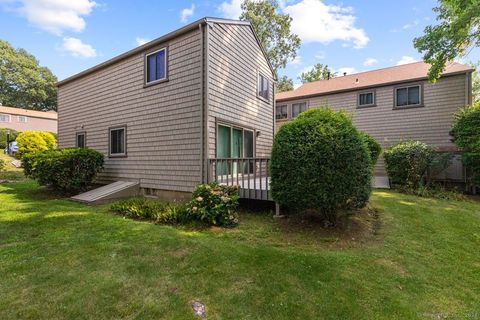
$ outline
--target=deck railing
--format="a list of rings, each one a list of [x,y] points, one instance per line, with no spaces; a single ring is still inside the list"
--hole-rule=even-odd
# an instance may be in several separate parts
[[[220,184],[239,187],[239,194],[241,198],[261,200],[271,200],[270,187],[269,166],[270,162],[270,158],[217,158],[213,159],[209,159],[208,174],[208,182],[216,181]]]

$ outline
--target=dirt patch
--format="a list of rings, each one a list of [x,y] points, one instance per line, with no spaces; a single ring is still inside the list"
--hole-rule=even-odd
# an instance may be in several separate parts
[[[185,258],[191,255],[191,250],[186,248],[182,248],[172,252],[172,255],[177,258]]]
[[[378,234],[381,227],[378,210],[370,206],[366,208],[343,213],[341,218],[333,225],[325,221],[320,215],[313,213],[309,213],[298,215],[291,215],[281,219],[277,219],[276,222],[281,232],[286,236],[286,240],[297,242],[302,239],[310,239],[310,241],[325,243],[335,247],[350,247],[356,243],[365,241],[373,237]]]

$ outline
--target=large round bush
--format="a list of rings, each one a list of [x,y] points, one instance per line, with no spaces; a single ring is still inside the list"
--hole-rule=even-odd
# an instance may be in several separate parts
[[[480,184],[480,101],[475,104],[463,109],[458,113],[456,114],[454,123],[450,133],[453,137],[453,141],[463,152],[463,158],[467,166],[471,171],[471,178],[476,184]]]
[[[365,206],[368,201],[371,191],[371,176],[369,151],[359,132],[354,126],[349,116],[343,112],[335,112],[327,108],[307,110],[291,122],[281,127],[274,140],[272,152],[271,167],[271,187],[273,199],[282,206],[295,210],[312,209],[318,209],[324,213],[333,212],[341,208],[356,208]]]
[[[53,134],[48,132],[30,131],[21,132],[17,137],[18,149],[17,157],[21,159],[27,154],[41,152],[49,150],[53,150],[56,146],[56,140]]]
[[[58,191],[66,193],[72,193],[85,190],[94,180],[97,174],[103,167],[103,155],[97,151],[85,148],[69,148],[67,149],[59,149],[27,154],[22,158],[22,165],[26,176],[36,180],[42,185],[49,186]]]
[[[366,145],[369,152],[370,158],[370,164],[372,169],[373,169],[377,162],[382,150],[381,145],[371,136],[366,133],[362,132],[361,131],[361,135],[363,140]]]
[[[387,173],[393,185],[404,187],[418,188],[426,176],[427,170],[433,159],[434,155],[433,149],[426,144],[419,141],[413,141],[409,140],[400,142],[385,150],[384,155]]]

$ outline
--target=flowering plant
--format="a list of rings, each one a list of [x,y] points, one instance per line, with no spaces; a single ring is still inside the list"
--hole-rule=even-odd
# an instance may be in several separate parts
[[[238,215],[236,211],[238,204],[239,197],[238,194],[238,189],[235,187],[220,185],[215,182],[208,184],[202,184],[198,185],[193,193],[192,199],[187,206],[188,213],[195,219],[214,225],[223,226],[234,226],[238,224]]]

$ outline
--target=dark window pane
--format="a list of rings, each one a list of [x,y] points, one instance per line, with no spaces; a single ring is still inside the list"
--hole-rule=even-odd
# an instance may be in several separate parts
[[[407,88],[400,88],[402,89],[397,89],[396,94],[396,105],[399,106],[404,106],[408,104],[408,99]]]
[[[276,106],[276,119],[283,119],[287,118],[287,106],[285,105],[279,105],[281,106]]]
[[[374,103],[373,100],[373,93],[363,93],[359,95],[359,105],[372,105]]]
[[[418,86],[414,86],[416,87],[409,87],[408,90],[408,103],[409,105],[413,105],[420,104],[420,87]]]
[[[111,140],[110,149],[111,147],[110,153],[113,154],[124,154],[125,152],[125,130],[123,129],[115,129],[110,131]]]
[[[77,137],[77,147],[80,148],[84,148],[85,146],[85,135],[83,134],[78,134]]]
[[[254,156],[254,144],[253,135],[254,137],[253,131],[244,130],[244,157],[251,158]]]
[[[257,88],[258,92],[258,96],[268,100],[269,96],[269,82],[267,78],[260,74],[259,73],[258,80]]]
[[[157,53],[156,54],[156,80],[163,79],[165,78],[165,51],[163,50]]]
[[[155,55],[149,55],[147,59],[147,78],[148,82],[155,81],[156,79],[156,59]]]
[[[302,112],[306,111],[306,103],[299,103],[297,104],[293,104],[292,107],[292,117],[296,117],[297,116]]]

